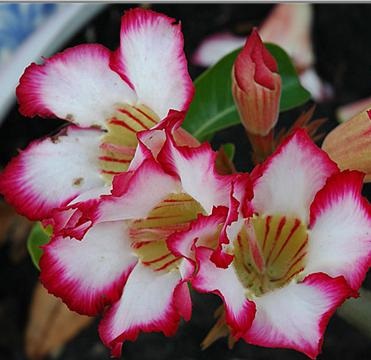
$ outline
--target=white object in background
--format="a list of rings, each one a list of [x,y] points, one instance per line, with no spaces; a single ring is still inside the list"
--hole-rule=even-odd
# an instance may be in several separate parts
[[[336,114],[337,120],[341,123],[349,120],[361,112],[366,110],[371,109],[371,95],[370,97],[356,100],[354,102],[343,105],[336,109]]]
[[[222,58],[234,50],[240,48],[244,45],[246,41],[246,37],[237,36],[227,32],[217,33],[210,35],[203,40],[196,50],[192,58],[192,62],[196,65],[204,67],[208,67],[215,64]]]
[[[0,72],[0,124],[15,100],[15,90],[20,77],[27,66],[33,62],[39,62],[42,56],[46,57],[53,54],[86,23],[107,5],[106,4],[86,3],[76,3],[72,4],[61,4],[58,10],[52,15],[31,35],[24,41],[14,53],[10,61],[1,67]]]
[[[322,102],[331,100],[334,96],[334,90],[331,85],[320,78],[315,69],[312,66],[301,72],[299,76],[301,84],[306,89],[311,93],[313,99],[317,102]]]
[[[10,60],[13,54],[24,41],[50,16],[57,11],[60,4],[54,3],[0,3],[0,66]]]

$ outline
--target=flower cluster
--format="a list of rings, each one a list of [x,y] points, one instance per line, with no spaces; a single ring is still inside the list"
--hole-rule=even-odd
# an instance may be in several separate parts
[[[193,87],[187,69],[180,26],[166,16],[148,10],[136,9],[126,12],[122,19],[120,48],[113,53],[99,45],[81,45],[54,56],[41,65],[32,64],[22,76],[17,92],[21,112],[26,115],[55,116],[73,122],[55,136],[33,143],[7,166],[0,179],[1,191],[20,213],[54,227],[51,241],[46,245],[40,263],[42,282],[49,292],[61,298],[73,310],[90,316],[104,312],[99,328],[101,339],[114,356],[120,356],[123,342],[136,339],[139,333],[157,331],[169,336],[175,333],[181,319],[190,320],[192,307],[188,284],[201,293],[216,293],[224,302],[226,324],[232,337],[260,346],[293,348],[313,358],[319,353],[325,328],[335,309],[348,297],[355,296],[370,265],[371,255],[371,208],[361,194],[363,175],[359,171],[340,170],[324,151],[316,146],[304,130],[297,130],[282,143],[271,156],[250,173],[220,175],[215,166],[216,154],[207,143],[201,144],[180,127],[193,94]],[[255,33],[245,50],[249,58],[240,57],[234,68],[235,81],[252,93],[272,91],[265,83],[270,79],[279,96],[280,81],[275,64]],[[270,121],[263,119],[269,131],[277,116],[277,100]],[[248,64],[252,78],[240,77],[245,60]],[[245,94],[236,95],[243,107]]]

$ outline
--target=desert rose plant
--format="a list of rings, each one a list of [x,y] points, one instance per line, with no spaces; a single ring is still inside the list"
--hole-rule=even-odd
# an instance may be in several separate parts
[[[356,297],[371,263],[371,207],[361,193],[364,179],[370,176],[368,132],[371,110],[367,110],[327,134],[321,150],[314,142],[323,121],[310,121],[313,110],[307,111],[288,128],[278,130],[280,113],[302,105],[310,99],[310,94],[300,83],[295,68],[286,52],[276,44],[264,44],[255,28],[242,48],[227,55],[192,83],[187,67],[180,24],[163,14],[138,8],[126,12],[122,17],[119,48],[113,52],[97,44],[81,45],[68,49],[26,69],[17,89],[20,112],[27,116],[55,117],[66,120],[66,124],[58,134],[32,143],[8,164],[0,176],[0,189],[6,200],[29,219],[39,221],[37,226],[45,241],[41,249],[30,240],[31,255],[40,270],[40,280],[48,291],[63,300],[71,310],[90,316],[104,314],[98,329],[101,339],[115,357],[120,357],[125,340],[134,341],[141,332],[161,332],[168,336],[174,335],[182,319],[190,320],[192,312],[191,292],[214,293],[224,301],[217,324],[220,334],[214,327],[207,341],[208,346],[221,334],[229,336],[231,344],[240,339],[254,345],[296,349],[314,360],[320,352],[326,325],[335,311],[348,297]],[[233,144],[214,151],[209,143],[215,133],[240,122],[244,125],[253,153],[243,152],[252,166],[249,172],[237,172],[233,163]]]

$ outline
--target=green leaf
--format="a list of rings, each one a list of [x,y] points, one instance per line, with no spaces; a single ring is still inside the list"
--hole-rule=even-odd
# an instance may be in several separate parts
[[[50,228],[44,228],[38,221],[33,227],[31,231],[27,240],[27,248],[33,262],[36,267],[40,270],[39,265],[39,261],[43,252],[40,246],[48,243],[50,239],[51,233]]]
[[[229,160],[232,162],[235,154],[235,145],[232,143],[226,143],[222,145],[225,153]]]
[[[228,127],[239,123],[239,116],[233,100],[231,89],[232,85],[231,74],[231,70],[236,57],[240,50],[236,50],[226,56],[213,66],[207,70],[196,79],[194,83],[195,87],[195,95],[191,104],[184,122],[182,126],[201,141],[204,141],[206,136]]]
[[[295,68],[290,58],[286,52],[281,48],[275,44],[267,43],[265,45],[272,55],[273,55],[277,62],[282,82],[282,91],[280,103],[280,111],[286,111],[301,105],[310,100],[311,94],[301,85]]]
[[[216,64],[207,70],[196,79],[194,83],[196,92],[184,122],[183,127],[201,141],[205,140],[207,136],[212,136],[215,132],[240,123],[239,116],[236,108],[234,102],[231,89],[232,85],[231,73],[233,64],[240,50],[238,49],[225,56]],[[277,61],[279,70],[282,80],[282,90],[280,107],[280,111],[285,111],[303,104],[310,99],[310,93],[301,86],[295,69],[289,57],[283,49],[276,45],[272,44],[265,44]]]

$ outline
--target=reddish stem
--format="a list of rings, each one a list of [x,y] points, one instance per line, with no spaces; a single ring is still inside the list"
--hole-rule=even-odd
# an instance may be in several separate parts
[[[252,158],[254,165],[261,163],[270,155],[271,155],[274,150],[274,133],[273,129],[265,136],[253,134],[246,131],[248,137],[252,147],[253,152],[252,153]]]

